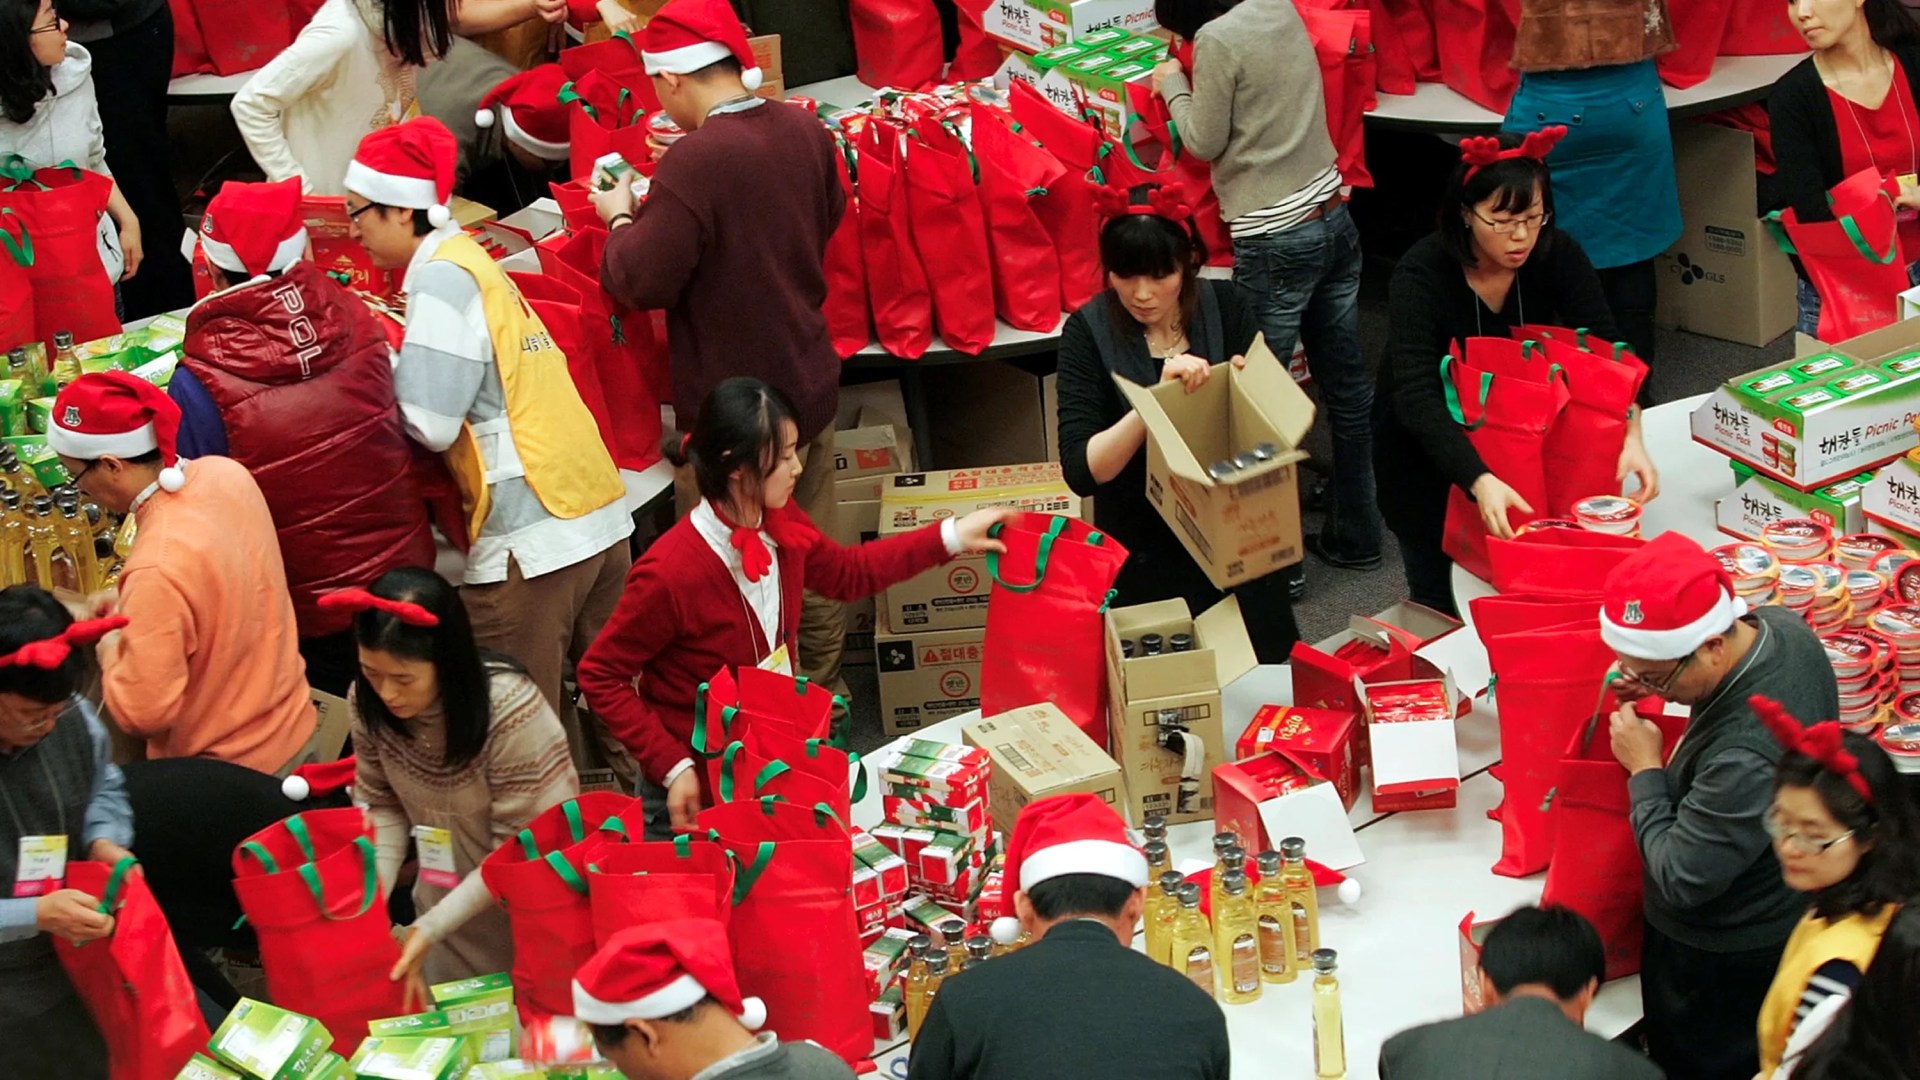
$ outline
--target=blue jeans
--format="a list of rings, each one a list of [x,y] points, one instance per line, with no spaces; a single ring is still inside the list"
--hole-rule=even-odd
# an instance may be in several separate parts
[[[1329,555],[1359,561],[1379,556],[1380,528],[1376,506],[1372,446],[1373,379],[1362,355],[1358,333],[1358,295],[1362,262],[1359,234],[1344,204],[1323,216],[1290,229],[1234,242],[1236,280],[1251,291],[1260,328],[1271,351],[1284,362],[1298,342],[1303,343],[1313,378],[1332,424],[1333,466],[1330,506],[1322,542]]]

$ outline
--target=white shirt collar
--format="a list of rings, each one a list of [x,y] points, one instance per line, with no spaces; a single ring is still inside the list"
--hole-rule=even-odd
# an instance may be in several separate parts
[[[424,236],[407,266],[402,285],[403,291],[411,292],[412,278],[417,269],[424,265],[434,257],[442,243],[463,231],[457,222],[450,222],[446,225],[441,226]]]
[[[142,489],[133,499],[129,508],[129,513],[136,513],[161,489],[157,478]],[[176,465],[184,475],[187,471],[189,459],[177,459]]]
[[[694,527],[715,551],[721,554],[723,560],[730,568],[737,568],[740,562],[739,553],[732,547],[731,540],[732,531],[721,519],[709,500],[703,498],[690,514]],[[777,545],[765,528],[763,512],[762,524],[758,531],[763,541],[771,549],[776,549]]]

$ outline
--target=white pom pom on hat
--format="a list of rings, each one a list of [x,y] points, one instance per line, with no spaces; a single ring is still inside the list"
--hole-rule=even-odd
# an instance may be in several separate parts
[[[184,486],[186,481],[184,471],[176,465],[171,465],[160,470],[157,481],[161,489],[168,492],[179,492]]]
[[[741,1024],[749,1030],[757,1031],[765,1026],[768,1016],[764,1001],[757,997],[745,997],[741,1003],[741,1008],[737,1015]]]
[[[452,220],[449,208],[443,204],[436,204],[428,209],[428,218],[431,225],[436,228],[444,227]]]
[[[494,126],[496,118],[493,108],[485,108],[476,111],[474,121],[477,127],[484,129]]]
[[[994,920],[990,928],[990,935],[997,944],[1004,945],[1010,945],[1016,942],[1022,933],[1022,925],[1017,918],[1010,916],[1002,916]]]
[[[1346,878],[1336,888],[1336,895],[1342,903],[1350,905],[1356,903],[1362,895],[1362,888],[1359,882],[1351,878]]]

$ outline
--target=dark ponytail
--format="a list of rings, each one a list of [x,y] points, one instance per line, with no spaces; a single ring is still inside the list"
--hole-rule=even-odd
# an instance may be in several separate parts
[[[755,378],[735,377],[720,382],[705,398],[691,433],[669,432],[663,437],[662,454],[674,466],[691,466],[699,493],[714,504],[723,504],[730,498],[732,475],[751,464],[761,477],[772,471],[781,458],[782,421],[797,424],[797,414],[789,399],[777,389]]]
[[[453,10],[459,0],[382,0],[383,38],[388,51],[409,65],[422,68],[431,60],[444,57],[450,48],[453,37]]]

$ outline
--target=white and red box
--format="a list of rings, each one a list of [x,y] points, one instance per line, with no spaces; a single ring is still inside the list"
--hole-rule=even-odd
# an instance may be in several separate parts
[[[1454,706],[1457,700],[1450,676],[1374,684],[1364,688],[1364,701],[1372,766],[1373,808],[1377,813],[1454,807],[1460,782]]]
[[[1359,718],[1354,712],[1268,704],[1260,707],[1236,746],[1236,760],[1242,761],[1269,750],[1282,750],[1334,785],[1346,809],[1352,810],[1360,795],[1359,758],[1355,744]]]
[[[1307,856],[1332,869],[1345,869],[1365,861],[1337,787],[1307,764],[1282,751],[1267,751],[1244,761],[1218,766],[1214,771],[1216,798],[1215,829],[1237,834],[1244,849],[1252,853],[1276,849],[1283,838],[1297,836],[1307,841]]]

